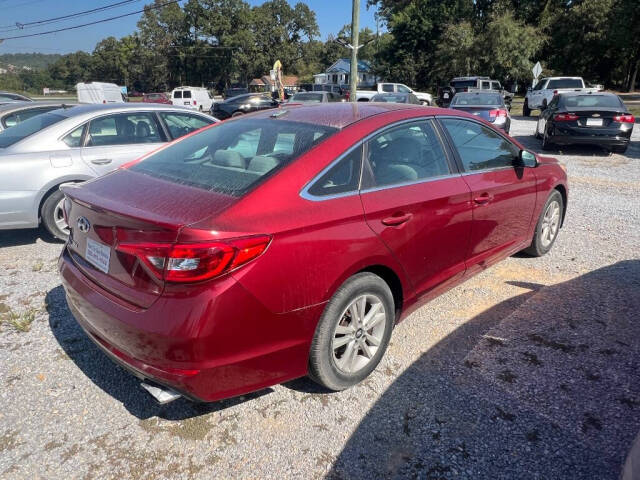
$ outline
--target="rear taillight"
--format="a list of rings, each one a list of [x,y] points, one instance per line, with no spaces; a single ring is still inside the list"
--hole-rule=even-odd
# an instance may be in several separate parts
[[[556,95],[558,95],[558,90],[554,90],[553,93],[554,97]]]
[[[489,115],[491,117],[507,117],[507,110],[501,109],[490,110]]]
[[[553,116],[554,121],[560,122],[573,121],[577,120],[579,118],[577,115],[570,113],[558,113]]]
[[[197,105],[197,101],[195,100],[193,100],[193,104],[194,106]]]
[[[266,235],[221,241],[176,244],[160,243],[119,243],[115,250],[136,256],[158,279],[170,282],[196,282],[210,279],[221,275],[237,268],[260,256],[266,249],[272,237]]]
[[[633,115],[629,114],[625,114],[623,115],[617,115],[613,117],[613,121],[621,123],[635,123],[635,118]]]

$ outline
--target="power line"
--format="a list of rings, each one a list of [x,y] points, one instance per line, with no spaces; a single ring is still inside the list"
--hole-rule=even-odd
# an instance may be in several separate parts
[[[27,28],[33,28],[48,24],[55,23],[93,14],[127,5],[128,4],[141,1],[142,0],[124,0],[115,3],[92,9],[53,18],[23,23],[21,22],[16,22],[15,25],[8,25],[0,27],[4,31],[10,31],[21,30]]]
[[[178,3],[183,0],[173,0],[157,5],[149,6],[139,10],[125,14],[120,15],[83,24],[48,31],[29,34],[6,37],[0,38],[0,43],[6,40],[34,37],[76,29],[111,21],[145,12],[145,11],[158,9],[169,5]]]

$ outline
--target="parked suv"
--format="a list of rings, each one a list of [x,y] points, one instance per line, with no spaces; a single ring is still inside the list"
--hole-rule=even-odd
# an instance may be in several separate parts
[[[474,77],[456,77],[450,81],[449,86],[439,88],[438,92],[437,105],[444,108],[448,107],[456,93],[463,92],[496,91],[501,94],[508,109],[510,110],[513,97],[513,93],[506,91],[498,80],[494,80],[487,77],[472,76]]]

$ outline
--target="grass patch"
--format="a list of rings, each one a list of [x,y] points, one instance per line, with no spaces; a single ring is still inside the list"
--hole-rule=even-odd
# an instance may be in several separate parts
[[[38,272],[41,271],[44,265],[44,263],[42,260],[38,260],[32,267],[32,271],[34,272]]]
[[[27,332],[29,331],[38,311],[36,308],[30,308],[22,312],[16,312],[10,309],[6,312],[0,315],[0,324],[6,323],[12,326],[16,331],[23,332]]]

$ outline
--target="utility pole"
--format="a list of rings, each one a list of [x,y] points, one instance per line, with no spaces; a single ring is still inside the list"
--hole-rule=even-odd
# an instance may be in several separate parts
[[[357,97],[356,93],[358,76],[358,71],[357,56],[359,41],[359,24],[360,0],[353,0],[352,13],[352,18],[351,31],[352,35],[351,42],[352,47],[350,73],[350,102],[357,102],[356,96]]]

